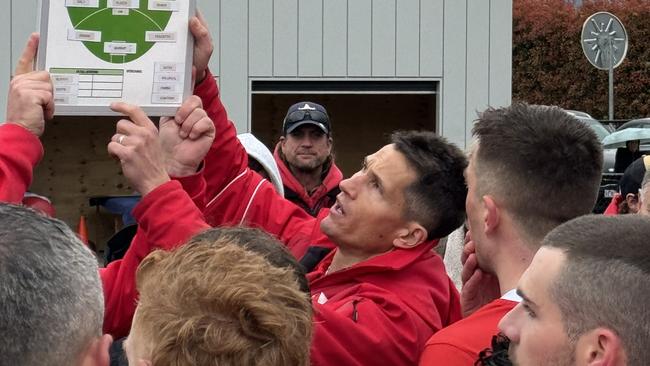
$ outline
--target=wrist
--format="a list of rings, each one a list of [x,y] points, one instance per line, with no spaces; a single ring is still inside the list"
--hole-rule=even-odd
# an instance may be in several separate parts
[[[143,196],[145,196],[160,186],[170,181],[170,179],[168,176],[164,177],[161,176],[161,177],[144,182],[143,183],[140,187],[137,187],[138,192]]]
[[[179,178],[190,176],[196,174],[198,170],[200,164],[191,164],[187,165],[185,164],[181,164],[177,162],[168,162],[166,167],[166,171],[169,176]]]

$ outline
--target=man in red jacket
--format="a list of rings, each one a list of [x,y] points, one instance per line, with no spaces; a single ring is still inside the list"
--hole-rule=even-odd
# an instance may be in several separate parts
[[[275,149],[274,157],[279,168],[285,191],[285,197],[299,206],[312,216],[316,216],[321,208],[330,208],[334,203],[337,195],[340,191],[338,186],[342,178],[342,173],[334,162],[332,151],[332,130],[329,115],[323,106],[309,101],[305,101],[294,104],[289,108],[283,123],[283,134]]]
[[[435,332],[460,318],[459,298],[439,256],[432,251],[437,238],[445,236],[463,222],[466,191],[463,175],[466,161],[462,151],[430,132],[414,132],[394,134],[392,143],[367,157],[360,171],[340,184],[341,192],[331,210],[323,209],[315,219],[295,205],[278,195],[272,184],[248,169],[247,156],[218,96],[216,82],[206,69],[211,47],[206,29],[192,29],[196,39],[195,62],[199,83],[195,91],[216,128],[216,137],[197,174],[185,177],[179,182],[170,181],[160,162],[148,159],[157,155],[146,151],[157,144],[138,144],[138,152],[112,145],[122,162],[129,164],[123,171],[135,186],[144,188],[143,198],[134,211],[140,230],[129,251],[133,253],[146,252],[151,246],[172,247],[181,239],[207,227],[206,222],[213,226],[241,224],[263,228],[281,240],[298,259],[309,253],[311,271],[308,275],[314,309],[314,339],[311,352],[312,365],[351,365],[374,364],[411,365],[417,362],[425,341]],[[132,264],[123,263],[116,276],[103,277],[107,304],[105,330],[113,334],[127,330],[133,315],[135,293]],[[118,132],[127,144],[140,140],[141,129]],[[171,141],[164,149],[168,151],[179,151]],[[181,129],[192,130],[183,123]],[[119,144],[120,135],[112,139]]]
[[[472,315],[435,334],[427,343],[419,365],[474,365],[480,351],[489,347],[492,336],[498,333],[497,326],[500,319],[522,299],[514,292],[517,282],[530,263],[546,233],[564,221],[590,212],[597,197],[602,164],[601,144],[591,129],[577,121],[558,107],[534,106],[518,103],[506,108],[489,109],[482,113],[473,129],[473,134],[477,141],[472,151],[466,173],[468,192],[466,207],[471,238],[465,249],[469,254],[463,270],[464,285],[461,296],[464,313]],[[484,306],[484,299],[491,301]],[[488,290],[496,290],[493,296]]]

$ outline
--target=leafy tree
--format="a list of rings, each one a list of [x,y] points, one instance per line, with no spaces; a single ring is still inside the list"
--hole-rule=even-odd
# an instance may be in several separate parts
[[[606,119],[608,112],[608,72],[596,69],[587,60],[583,53],[580,39],[583,22],[592,14],[599,11],[607,11],[616,15],[623,23],[628,33],[629,47],[625,61],[615,71],[615,119],[629,119],[650,116],[650,21],[650,0],[588,0],[578,1],[556,0],[514,0],[513,21],[513,99],[538,104],[550,104],[587,112],[596,118]]]

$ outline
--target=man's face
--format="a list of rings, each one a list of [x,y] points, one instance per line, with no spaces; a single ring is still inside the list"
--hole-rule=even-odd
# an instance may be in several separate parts
[[[392,144],[385,146],[376,153],[366,157],[362,170],[340,183],[341,192],[337,197],[337,201],[321,224],[322,231],[343,250],[361,255],[383,253],[393,248],[393,241],[398,235],[398,231],[403,230],[407,224],[403,217],[403,213],[405,209],[405,190],[416,179],[416,172],[409,166],[405,157]]]
[[[478,192],[478,188],[476,172],[476,158],[478,146],[476,143],[470,153],[469,163],[464,173],[468,191],[466,199],[466,211],[468,228],[471,233],[471,237],[475,244],[476,248],[476,253],[479,264],[484,270],[488,270],[487,266],[486,249],[486,238],[484,234],[484,214],[484,206],[481,201],[482,199]]]
[[[310,124],[306,124],[295,129],[290,133],[280,139],[282,151],[287,161],[292,168],[307,172],[312,172],[323,165],[331,153],[331,138],[327,135],[319,128]]]
[[[143,333],[140,328],[138,321],[138,313],[137,308],[133,318],[132,325],[128,338],[124,341],[123,346],[125,352],[128,360],[128,364],[131,365],[140,366],[149,365],[148,361],[151,356],[145,341]]]
[[[568,338],[562,319],[560,309],[554,301],[550,290],[557,278],[565,260],[565,256],[561,250],[554,248],[542,247],[535,256],[530,266],[520,279],[517,291],[524,300],[506,315],[499,324],[499,329],[511,340],[509,355],[514,364],[524,366],[573,365],[575,360],[575,350]]]

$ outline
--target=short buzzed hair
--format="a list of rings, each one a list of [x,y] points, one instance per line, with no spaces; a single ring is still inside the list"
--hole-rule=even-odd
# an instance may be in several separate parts
[[[80,357],[94,339],[101,336],[104,304],[102,288],[99,276],[97,260],[65,223],[45,216],[27,208],[0,203],[0,345],[2,364],[15,366],[30,365],[60,366],[77,364]]]
[[[391,139],[397,151],[404,155],[409,165],[415,169],[416,179],[405,191],[405,218],[417,222],[427,230],[428,235],[427,240],[444,237],[460,226],[465,218],[465,203],[467,191],[463,173],[467,165],[467,160],[464,154],[460,149],[443,138],[430,131],[399,131],[392,134]]]
[[[621,338],[628,360],[628,366],[645,366],[650,358],[650,349],[648,345],[650,338],[650,313],[647,309],[647,305],[650,301],[650,246],[647,241],[650,236],[650,219],[644,216],[636,215],[603,216],[598,215],[589,215],[572,220],[556,228],[545,237],[542,245],[562,250],[567,257],[550,290],[551,295],[559,307],[569,339],[574,343],[582,334],[599,327],[604,327],[614,331]]]
[[[488,194],[496,196],[511,213],[529,241],[539,243],[546,233],[561,223],[592,211],[596,201],[601,178],[603,161],[602,146],[593,130],[560,108],[555,107],[515,103],[508,107],[496,109],[490,108],[480,114],[472,133],[478,139],[474,169],[477,180],[477,195],[482,196]]]
[[[136,277],[140,300],[134,322],[145,341],[152,345],[151,360],[154,365],[220,365],[224,366],[285,365],[308,366],[312,329],[310,297],[301,290],[293,270],[272,264],[262,255],[248,250],[237,241],[238,233],[232,236],[218,235],[216,241],[195,239],[172,252],[162,251],[153,252],[141,263]],[[278,241],[260,231],[253,231],[253,235],[261,235],[272,244]]]

